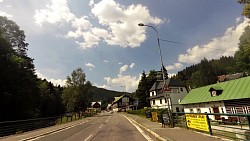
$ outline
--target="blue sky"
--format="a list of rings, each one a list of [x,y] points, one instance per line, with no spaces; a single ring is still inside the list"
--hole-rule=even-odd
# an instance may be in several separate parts
[[[136,24],[141,23],[153,26],[158,30],[159,38],[162,39],[186,43],[184,44],[176,44],[163,41],[160,41],[164,64],[168,71],[169,75],[173,75],[186,67],[199,62],[205,57],[208,59],[219,59],[222,55],[231,57],[238,48],[239,38],[247,25],[249,25],[249,20],[245,19],[241,16],[242,5],[238,4],[236,0],[183,0],[179,1],[171,0],[94,0],[27,0],[23,1],[17,0],[0,0],[0,15],[5,16],[14,21],[25,31],[26,40],[29,44],[28,55],[33,58],[37,73],[39,77],[44,78],[56,84],[64,84],[66,76],[69,76],[73,70],[79,67],[83,68],[88,80],[94,85],[100,87],[112,90],[121,91],[125,90],[131,92],[135,91],[138,85],[143,69],[147,73],[151,70],[159,70],[161,66],[155,30],[145,27],[140,27]]]

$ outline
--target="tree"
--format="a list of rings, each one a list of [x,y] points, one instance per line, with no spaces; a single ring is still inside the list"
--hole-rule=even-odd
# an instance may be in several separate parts
[[[49,82],[45,79],[43,80],[39,80],[39,85],[41,97],[40,108],[39,106],[40,113],[40,117],[47,117],[58,116],[64,113],[64,108],[62,104],[61,95],[62,91],[60,86],[56,87],[50,82]]]
[[[239,49],[235,54],[235,56],[236,62],[239,68],[241,68],[241,70],[247,72],[249,76],[250,72],[250,26],[247,26],[244,31],[240,38]]]
[[[243,7],[242,15],[248,18],[250,18],[250,0],[238,0],[238,1],[240,4],[244,4],[244,9]]]
[[[148,107],[150,106],[149,97],[149,91],[152,86],[156,80],[156,72],[153,70],[152,72],[151,70],[148,76],[146,76],[145,71],[143,71],[140,82],[139,83],[138,87],[135,93],[136,93],[137,98],[139,99],[139,103],[138,107],[139,109],[144,107]]]
[[[39,115],[38,111],[40,95],[39,97],[39,89],[37,86],[37,78],[34,72],[33,60],[27,56],[26,49],[27,51],[27,43],[25,43],[25,36],[23,31],[19,29],[18,25],[4,17],[0,17],[0,51],[1,56],[0,63],[1,70],[0,75],[0,85],[1,105],[1,109],[0,114],[1,112],[0,120],[10,120],[31,118],[36,117]]]
[[[72,71],[71,76],[67,76],[67,79],[66,84],[67,82],[67,87],[64,89],[62,97],[63,102],[66,107],[66,111],[69,112],[78,112],[81,110],[86,109],[89,104],[90,104],[91,97],[92,90],[91,92],[92,85],[88,80],[86,83],[86,76],[82,69],[80,68],[78,68]]]

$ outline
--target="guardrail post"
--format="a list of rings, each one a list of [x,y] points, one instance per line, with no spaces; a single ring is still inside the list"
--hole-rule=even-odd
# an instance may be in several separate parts
[[[207,122],[209,130],[209,134],[212,135],[213,135],[212,132],[211,125],[209,117],[207,113],[205,113],[207,120]]]

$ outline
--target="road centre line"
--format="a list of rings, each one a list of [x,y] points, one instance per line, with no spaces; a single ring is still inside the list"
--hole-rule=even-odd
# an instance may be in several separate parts
[[[92,134],[88,136],[84,141],[86,141],[92,137],[94,135]]]

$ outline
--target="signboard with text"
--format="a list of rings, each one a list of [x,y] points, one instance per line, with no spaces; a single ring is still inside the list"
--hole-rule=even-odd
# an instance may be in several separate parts
[[[152,121],[154,121],[154,122],[158,121],[158,116],[157,112],[153,112],[151,113],[152,115]]]
[[[206,115],[204,114],[185,114],[186,118],[186,123],[189,129],[190,128],[191,128],[204,131],[209,132],[209,128]]]

